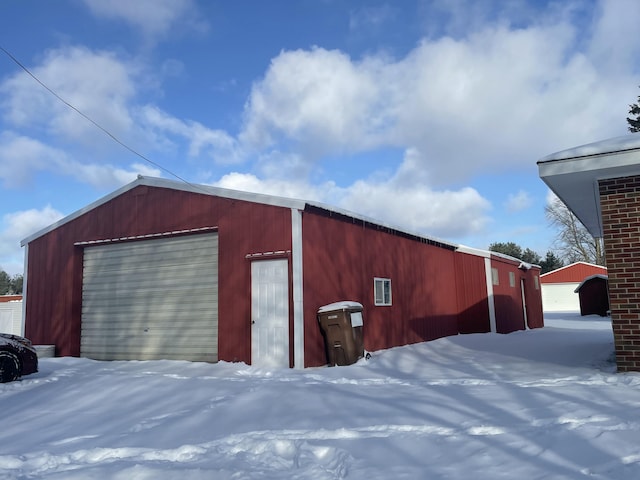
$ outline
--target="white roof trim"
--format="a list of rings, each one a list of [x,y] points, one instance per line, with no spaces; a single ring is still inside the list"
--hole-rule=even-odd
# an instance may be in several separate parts
[[[594,237],[603,237],[598,182],[607,179],[640,175],[640,135],[634,133],[568,149],[544,157],[537,162],[540,177],[560,199],[578,218]]]
[[[602,155],[609,155],[615,153],[622,153],[631,150],[640,150],[640,135],[628,134],[627,135],[616,137],[579,146],[553,153],[540,159],[537,163],[543,163],[553,161],[580,158]]]
[[[570,264],[545,273],[540,275],[541,278],[546,276],[560,271],[577,265],[582,265],[594,267],[604,269],[606,272],[607,268],[606,267],[599,265],[586,262],[582,261],[578,261]]]
[[[22,240],[21,247],[67,223],[127,192],[139,186],[146,186],[164,188],[220,197],[299,210],[303,211],[307,205],[350,217],[354,219],[370,223],[416,237],[449,246],[455,249],[459,248],[457,244],[432,237],[414,233],[349,211],[317,202],[312,202],[276,196],[215,187],[209,185],[195,184],[179,181],[139,175],[136,180],[95,201],[79,210],[40,230]]]

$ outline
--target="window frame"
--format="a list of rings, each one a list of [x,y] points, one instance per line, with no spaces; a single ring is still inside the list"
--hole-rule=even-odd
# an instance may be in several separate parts
[[[498,268],[494,267],[491,268],[492,285],[497,286],[499,286],[500,285],[499,280],[499,273]]]
[[[374,277],[374,306],[392,306],[392,286],[390,278],[380,277]],[[382,291],[382,298],[379,299],[378,294],[378,285],[381,285]]]

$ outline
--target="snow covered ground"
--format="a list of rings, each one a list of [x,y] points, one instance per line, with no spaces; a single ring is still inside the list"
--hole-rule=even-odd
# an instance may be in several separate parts
[[[567,314],[546,316],[546,328],[507,335],[481,334],[454,337],[374,353],[371,359],[351,366],[300,370],[267,370],[229,363],[210,364],[169,361],[137,362],[102,362],[73,358],[42,359],[39,373],[0,387],[0,479],[120,479],[124,480],[191,479],[475,479],[640,479],[640,374],[615,374],[610,320]]]

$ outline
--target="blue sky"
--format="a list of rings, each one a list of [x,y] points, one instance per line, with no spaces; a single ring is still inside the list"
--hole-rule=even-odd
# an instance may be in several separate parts
[[[188,0],[61,0],[55,1],[11,0],[0,3],[0,44],[53,91],[156,165],[126,150],[39,85],[4,53],[0,54],[0,267],[10,273],[23,273],[21,239],[144,174],[172,178],[171,173],[192,182],[319,201],[360,213],[419,233],[484,249],[492,242],[513,242],[544,255],[552,246],[555,231],[548,226],[543,213],[550,194],[538,176],[536,160],[555,151],[627,133],[626,113],[640,93],[640,38],[637,34],[640,3],[635,0],[526,1],[406,0],[399,2],[343,0],[206,1]]]

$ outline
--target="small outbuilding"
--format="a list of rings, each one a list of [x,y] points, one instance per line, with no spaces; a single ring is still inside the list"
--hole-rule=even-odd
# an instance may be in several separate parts
[[[542,294],[543,311],[548,312],[580,311],[580,300],[576,290],[584,279],[593,275],[607,275],[607,271],[606,267],[585,262],[577,262],[540,275]]]
[[[588,277],[583,280],[575,290],[579,297],[580,311],[582,316],[594,314],[602,316],[607,316],[609,312],[608,277],[605,275],[596,274]]]
[[[346,298],[363,305],[363,347],[369,352],[461,333],[493,332],[502,333],[543,326],[538,266],[524,264],[520,260],[412,233],[324,204],[146,177],[140,178],[23,240],[25,251],[25,330],[34,344],[55,345],[57,354],[106,360],[125,359],[178,359],[202,361],[240,361],[259,366],[286,367],[324,366],[327,362],[326,348],[317,317],[318,308]]]

